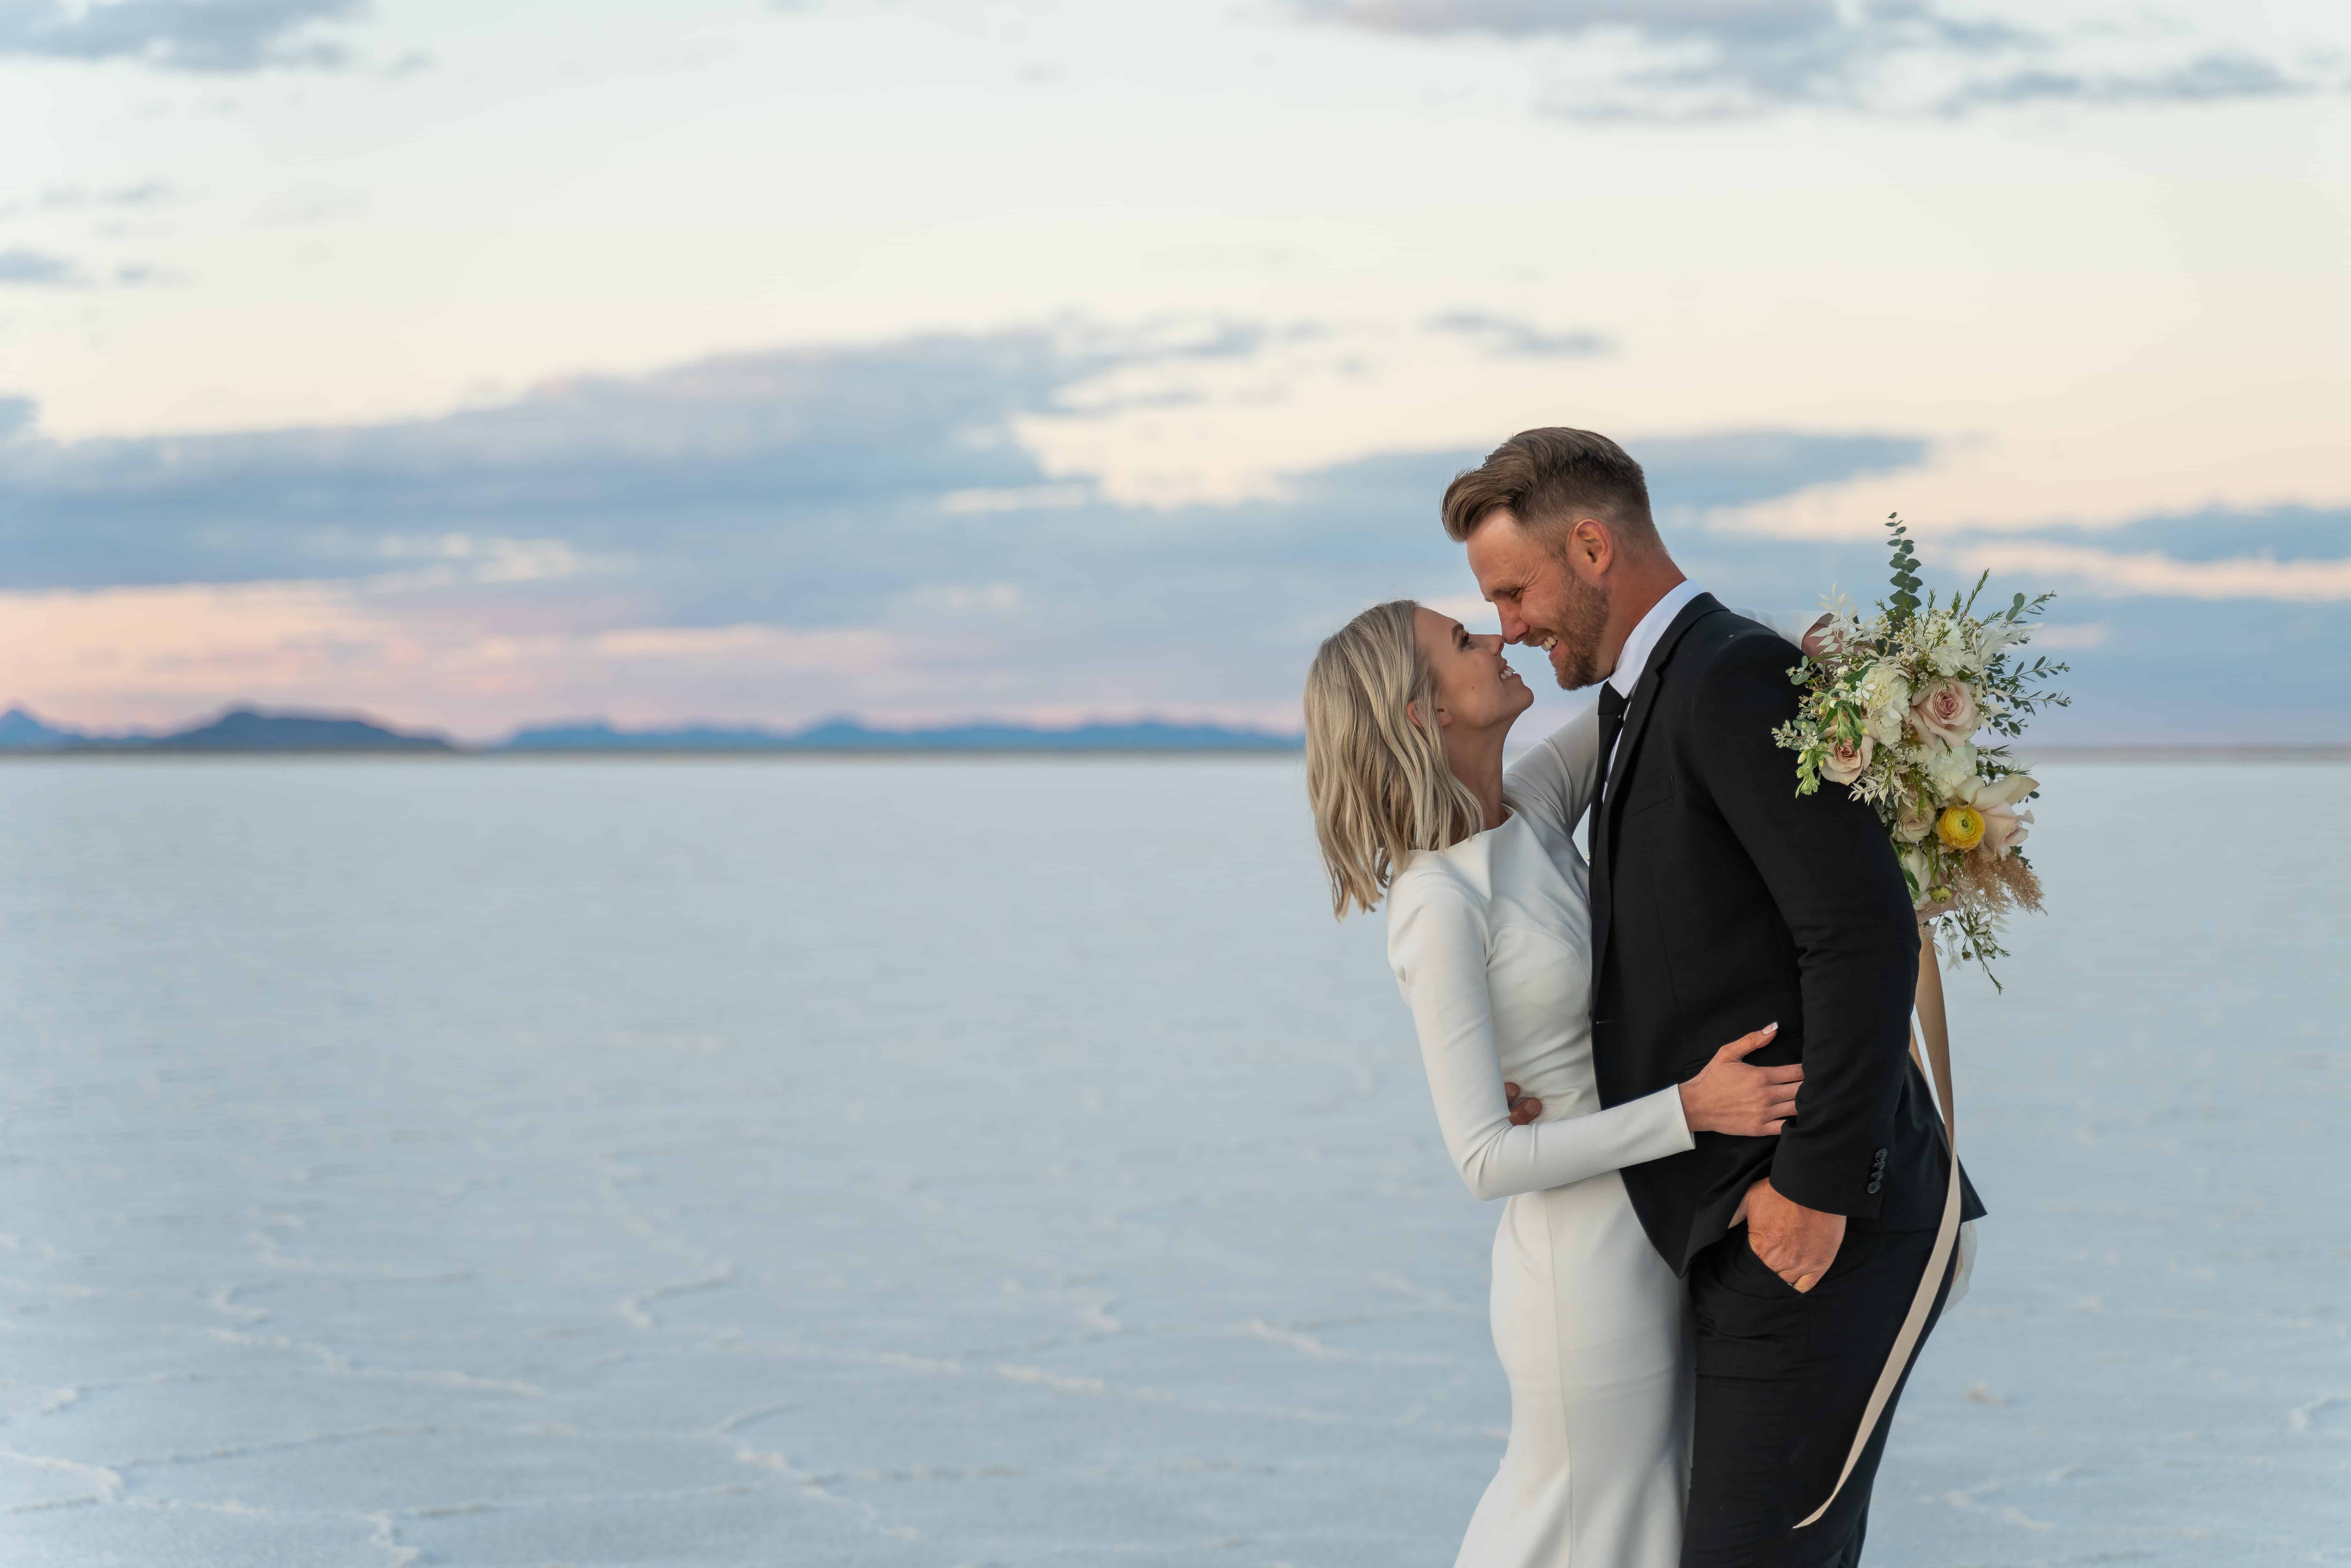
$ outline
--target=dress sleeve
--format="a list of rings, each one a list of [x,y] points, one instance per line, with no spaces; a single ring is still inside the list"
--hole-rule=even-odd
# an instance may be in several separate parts
[[[1677,1086],[1581,1117],[1514,1127],[1509,1118],[1498,1054],[1486,964],[1487,935],[1482,915],[1465,894],[1436,878],[1405,878],[1393,892],[1389,917],[1389,956],[1416,1027],[1423,1059],[1447,1152],[1471,1194],[1483,1200],[1573,1184],[1606,1172],[1682,1152],[1695,1145],[1685,1121]]]
[[[1823,621],[1830,618],[1831,612],[1821,610],[1803,612],[1769,612],[1754,609],[1732,607],[1732,612],[1766,627],[1792,644],[1801,648],[1804,637]]]
[[[1505,773],[1506,789],[1520,809],[1531,810],[1571,836],[1596,793],[1598,761],[1597,706],[1590,703],[1515,762]]]

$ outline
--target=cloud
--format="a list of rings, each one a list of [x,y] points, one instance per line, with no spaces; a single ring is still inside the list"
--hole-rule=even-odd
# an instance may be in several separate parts
[[[0,250],[0,286],[22,286],[64,287],[82,287],[87,283],[87,274],[69,259],[45,252],[21,247]]]
[[[375,569],[384,538],[420,531],[543,538],[554,522],[579,546],[702,559],[758,557],[762,577],[791,577],[820,560],[877,556],[900,529],[931,526],[943,494],[1042,486],[1050,480],[1008,433],[1014,414],[1055,406],[1060,395],[1121,352],[1032,332],[914,339],[871,349],[735,355],[642,378],[580,377],[549,384],[505,405],[403,423],[228,435],[16,443],[0,455],[0,586],[37,587],[342,576]]]
[[[1590,332],[1551,332],[1520,319],[1474,310],[1457,310],[1435,316],[1425,324],[1428,330],[1480,339],[1497,354],[1516,357],[1578,357],[1605,353],[1612,346],[1604,337]]]
[[[2146,41],[2167,31],[2146,18],[2060,36],[1986,16],[1962,15],[1924,0],[1300,0],[1309,17],[1393,34],[1435,37],[1468,35],[1573,47],[1544,108],[1565,118],[1593,120],[1699,120],[1744,118],[1802,106],[1870,112],[1953,115],[1992,107],[2058,102],[2096,105],[2207,103],[2319,90],[2326,85],[2239,50],[2210,49],[2182,58],[2147,60]]]
[[[1687,520],[1694,513],[1729,509],[1790,496],[1819,485],[1917,468],[1931,456],[1932,444],[1917,436],[1872,433],[1842,434],[1766,430],[1733,431],[1644,443],[1642,458],[1660,517]]]
[[[2329,563],[2351,552],[2351,509],[2283,506],[2256,511],[2211,509],[2141,517],[2111,527],[2046,527],[2031,530],[2031,538],[2116,553],[2157,553],[2185,562],[2213,563],[2251,556],[2288,562]]]
[[[1102,382],[1247,338],[1062,327],[724,356],[644,376],[571,378],[499,405],[407,423],[214,435],[54,442],[37,434],[25,399],[0,407],[19,428],[0,448],[0,697],[83,723],[171,722],[240,699],[350,706],[476,737],[559,716],[791,723],[845,710],[897,722],[986,714],[1061,718],[1157,710],[1289,725],[1312,643],[1365,604],[1402,595],[1454,602],[1475,591],[1435,517],[1437,497],[1484,448],[1390,451],[1288,475],[1277,497],[1155,508],[1119,504],[1088,475],[1049,472],[1017,431],[1035,413],[1090,407]],[[2049,730],[2097,739],[2209,729],[2213,739],[2351,731],[2339,695],[2351,675],[2351,515],[2287,508],[2145,518],[2121,528],[1949,533],[1925,541],[1929,583],[1945,590],[1994,568],[1993,591],[2059,590],[2059,629],[2083,703]],[[1935,444],[1909,432],[1751,430],[1624,437],[1647,468],[1662,526],[1681,565],[1731,602],[1802,608],[1837,586],[1865,604],[1884,592],[1885,550],[1876,539],[1770,538],[1740,528],[1741,508],[1869,474],[1896,475],[1936,459]]]
[[[0,0],[0,54],[89,62],[130,60],[165,69],[213,73],[248,72],[278,66],[331,68],[348,64],[348,50],[334,41],[315,36],[319,25],[352,20],[369,10],[363,0]]]
[[[788,720],[850,708],[877,716],[1178,709],[1283,720],[1310,642],[1368,601],[1465,580],[1435,520],[1436,497],[1479,450],[1389,453],[1290,476],[1280,498],[1148,509],[1118,505],[1085,476],[1049,473],[1015,432],[1028,416],[1092,407],[1097,386],[1139,366],[1249,352],[1249,330],[1123,332],[1065,327],[725,356],[646,376],[572,378],[499,405],[409,423],[236,434],[0,443],[0,586],[60,638],[0,696],[70,695],[69,715],[127,721],[131,701],[332,700],[339,681],[374,709],[474,733],[564,712]],[[1669,516],[1777,496],[1795,487],[1919,460],[1927,446],[1915,436],[1756,431],[1640,443]],[[127,627],[150,612],[156,627],[197,626],[120,685],[68,675],[76,647],[128,658]],[[206,660],[192,652],[239,617],[285,633],[224,641],[243,656]],[[121,712],[94,711],[94,693],[121,691]]]
[[[2245,556],[2220,559],[2183,560],[2158,552],[2124,553],[2087,547],[2033,540],[2004,540],[1996,543],[1955,544],[1951,554],[1970,568],[2082,584],[2103,595],[2220,601],[2258,601],[2291,603],[2351,603],[2351,558],[2325,560],[2279,560],[2269,557]]]
[[[25,247],[0,249],[0,287],[11,287],[66,289],[81,289],[93,287],[99,279],[90,270],[68,257]],[[142,263],[127,263],[116,266],[105,280],[118,287],[136,287],[177,281],[177,276]]]
[[[1941,106],[1949,113],[1977,107],[2002,107],[2049,102],[2074,102],[2095,105],[2193,104],[2306,95],[2321,89],[2321,83],[2290,76],[2272,63],[2238,54],[2214,53],[2164,69],[2139,75],[2031,68],[1968,81],[1951,89]]]
[[[76,186],[52,187],[30,197],[0,204],[0,219],[13,218],[30,211],[51,214],[108,210],[141,209],[162,203],[176,193],[174,188],[163,182],[150,181],[108,189],[92,189]]]

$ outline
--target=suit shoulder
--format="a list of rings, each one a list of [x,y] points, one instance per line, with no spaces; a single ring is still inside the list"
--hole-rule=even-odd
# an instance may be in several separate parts
[[[1768,711],[1792,710],[1800,704],[1800,692],[1791,674],[1802,655],[1773,630],[1727,611],[1707,618],[1692,628],[1688,648],[1692,695],[1698,707],[1726,713],[1761,708]]]
[[[1709,667],[1725,664],[1733,669],[1754,665],[1770,665],[1784,670],[1798,656],[1787,641],[1772,629],[1729,610],[1705,616],[1690,628],[1686,645],[1693,664]]]

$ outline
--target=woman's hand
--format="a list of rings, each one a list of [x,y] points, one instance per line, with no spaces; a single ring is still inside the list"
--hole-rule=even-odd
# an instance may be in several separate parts
[[[1767,1067],[1749,1065],[1743,1058],[1776,1039],[1779,1025],[1774,1023],[1723,1046],[1701,1072],[1678,1086],[1687,1124],[1692,1132],[1716,1132],[1743,1137],[1778,1134],[1794,1113],[1803,1072],[1800,1064]]]
[[[1818,660],[1841,647],[1842,640],[1832,629],[1835,619],[1832,614],[1823,612],[1806,632],[1799,644],[1801,652],[1809,657]]]
[[[1520,1085],[1513,1082],[1505,1082],[1504,1088],[1510,1122],[1514,1125],[1527,1125],[1537,1119],[1542,1108],[1542,1102],[1538,1098],[1522,1094]]]

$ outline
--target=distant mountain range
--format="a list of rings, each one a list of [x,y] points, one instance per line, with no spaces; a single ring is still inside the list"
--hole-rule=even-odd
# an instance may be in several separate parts
[[[1296,737],[1207,725],[1177,725],[1150,719],[1123,725],[1097,723],[1062,728],[982,723],[905,730],[875,729],[847,718],[833,718],[793,731],[697,727],[626,732],[598,721],[523,729],[496,749],[517,752],[560,751],[857,751],[871,752],[1032,750],[1072,752],[1209,750],[1293,750],[1301,744]]]
[[[185,730],[107,736],[51,725],[20,706],[0,716],[0,753],[317,753],[320,752],[529,754],[814,752],[870,753],[1023,751],[1069,753],[1216,751],[1270,752],[1296,750],[1301,744],[1296,736],[1208,725],[1180,725],[1154,720],[1059,728],[983,723],[907,730],[875,729],[848,718],[828,719],[795,731],[695,726],[630,731],[592,720],[524,728],[502,743],[464,747],[437,734],[402,732],[357,716],[240,707]]]

